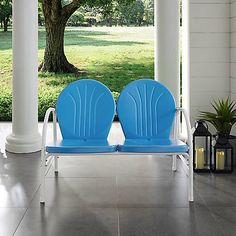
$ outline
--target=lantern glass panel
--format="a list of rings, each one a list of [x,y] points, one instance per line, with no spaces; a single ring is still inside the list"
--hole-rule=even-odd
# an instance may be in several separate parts
[[[211,137],[209,136],[195,136],[195,169],[210,169],[211,149]]]
[[[231,171],[232,167],[232,149],[217,149],[215,150],[216,154],[215,161],[216,161],[215,165],[216,171]]]

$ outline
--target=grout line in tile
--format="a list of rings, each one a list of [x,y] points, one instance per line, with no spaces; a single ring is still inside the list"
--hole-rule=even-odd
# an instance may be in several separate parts
[[[27,206],[27,208],[24,213],[22,217],[15,230],[13,234],[13,236],[15,235],[18,229],[26,214],[29,208]]]

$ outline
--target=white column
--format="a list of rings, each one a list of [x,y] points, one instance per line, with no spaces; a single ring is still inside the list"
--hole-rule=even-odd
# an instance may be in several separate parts
[[[12,134],[7,137],[6,142],[6,150],[15,153],[26,153],[35,152],[40,150],[41,138],[38,132],[38,0],[13,0],[13,103]]]
[[[189,11],[190,13],[189,4],[189,0],[182,0],[182,92],[183,96],[182,103],[183,108],[185,108],[188,113],[188,116],[190,113],[190,20]]]
[[[158,68],[158,41],[157,43],[158,39],[158,7],[157,9],[158,5],[158,0],[154,0],[154,24],[155,28],[154,33],[154,48],[155,46],[154,51],[155,55],[154,56],[154,62],[155,60],[154,65],[155,63],[154,68],[154,79],[157,80],[158,80],[158,72],[157,74]]]
[[[179,0],[156,0],[156,29],[157,32],[156,37],[157,46],[156,51],[156,64],[155,68],[157,69],[156,75],[157,77],[156,79],[168,87],[174,96],[175,97],[177,106],[179,106],[180,96],[180,7]]]
[[[190,13],[190,7],[189,0],[182,0],[182,107],[186,110],[188,115],[190,115]],[[183,137],[187,137],[187,131],[186,127],[182,121],[182,129],[181,129]]]

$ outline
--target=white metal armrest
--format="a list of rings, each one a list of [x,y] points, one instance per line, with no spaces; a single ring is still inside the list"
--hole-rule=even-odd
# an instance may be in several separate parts
[[[55,143],[57,140],[57,123],[56,112],[54,108],[49,108],[46,112],[44,120],[42,136],[42,141],[41,160],[41,186],[42,190],[40,190],[40,201],[41,203],[45,203],[45,184],[46,166],[46,159],[45,150],[47,134],[47,128],[50,114],[53,113],[53,139]],[[57,161],[55,161],[56,165],[55,166],[55,170],[57,170]]]
[[[187,114],[186,110],[182,108],[177,108],[176,112],[178,113],[182,112],[185,119],[185,121],[187,129],[188,137],[189,153],[188,158],[189,156],[188,170],[189,168],[189,201],[192,202],[194,201],[193,190],[193,144],[192,140],[193,140],[192,136],[192,132],[191,127],[189,116]]]
[[[190,121],[188,114],[187,116],[187,111],[183,108],[176,108],[177,115],[182,112],[183,115],[185,119],[184,118],[186,126],[187,127],[188,143],[190,150],[192,150],[192,133]]]
[[[50,114],[53,113],[53,141],[56,142],[57,140],[57,121],[56,112],[55,108],[49,108],[46,112],[44,120],[42,136],[42,153],[46,152],[45,151],[46,142],[47,134],[47,130],[49,118]]]

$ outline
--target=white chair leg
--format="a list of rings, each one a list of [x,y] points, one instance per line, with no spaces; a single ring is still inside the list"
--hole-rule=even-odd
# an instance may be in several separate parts
[[[192,153],[190,153],[189,162],[189,187],[188,185],[189,189],[189,202],[193,202],[194,200],[193,185],[193,162]]]
[[[172,157],[173,157],[172,167],[172,171],[176,171],[177,169],[177,155],[173,155]]]
[[[194,201],[194,197],[193,194],[194,196],[193,191],[193,175],[190,170],[189,181],[189,202],[193,202]]]
[[[54,156],[54,172],[57,173],[58,173],[58,157],[56,156]]]
[[[45,181],[46,165],[45,153],[46,152],[42,151],[41,158],[41,179],[40,194],[40,203],[43,204],[45,203]]]

